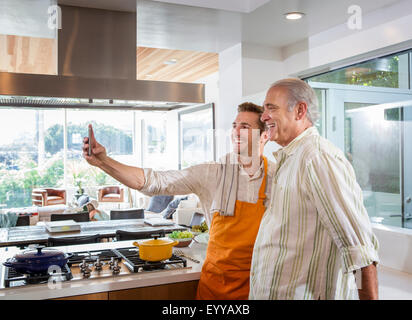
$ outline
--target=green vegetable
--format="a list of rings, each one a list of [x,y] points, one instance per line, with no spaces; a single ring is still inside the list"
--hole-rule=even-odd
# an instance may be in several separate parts
[[[206,223],[207,222],[203,222],[201,225],[197,225],[192,227],[192,231],[197,232],[204,232],[208,231],[208,227]]]
[[[189,238],[193,238],[194,235],[191,232],[187,231],[173,231],[169,236],[170,238],[177,239]]]

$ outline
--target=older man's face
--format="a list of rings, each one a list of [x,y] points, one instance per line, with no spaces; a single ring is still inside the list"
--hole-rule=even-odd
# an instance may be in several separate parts
[[[261,119],[266,125],[268,128],[269,141],[273,141],[282,146],[288,145],[296,136],[296,130],[297,122],[295,116],[295,111],[288,111],[288,93],[286,89],[280,87],[276,87],[269,90],[267,93],[264,104],[264,112],[261,117]]]

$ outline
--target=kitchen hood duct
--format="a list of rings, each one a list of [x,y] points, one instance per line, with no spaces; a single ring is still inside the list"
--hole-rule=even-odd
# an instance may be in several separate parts
[[[62,28],[58,30],[58,75],[73,76],[92,78],[104,78],[127,79],[136,80],[136,56],[137,40],[136,12],[123,12],[61,5]]]
[[[89,107],[93,107],[117,109],[170,110],[187,106],[204,103],[205,99],[205,91],[204,84],[184,83],[160,81],[136,80],[136,52],[137,48],[136,39],[136,13],[67,6],[61,5],[62,27],[58,32],[58,75],[41,75],[0,72],[0,106]]]

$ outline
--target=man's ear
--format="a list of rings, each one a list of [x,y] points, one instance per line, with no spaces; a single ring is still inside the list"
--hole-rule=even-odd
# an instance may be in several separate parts
[[[307,108],[308,108],[306,103],[304,102],[300,102],[296,105],[295,110],[295,119],[297,120],[301,120],[306,116],[307,112]]]

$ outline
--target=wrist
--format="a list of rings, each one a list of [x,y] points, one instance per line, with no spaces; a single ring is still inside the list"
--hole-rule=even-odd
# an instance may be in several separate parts
[[[96,156],[96,161],[95,166],[102,170],[107,169],[109,167],[108,164],[110,160],[110,157],[109,157],[105,154],[100,156],[97,158]]]

